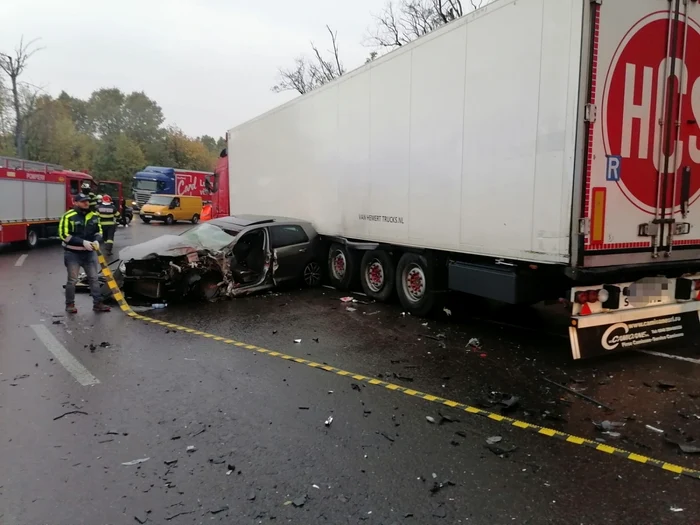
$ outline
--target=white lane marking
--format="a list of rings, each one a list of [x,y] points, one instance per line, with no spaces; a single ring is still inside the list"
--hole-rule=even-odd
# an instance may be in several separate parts
[[[92,386],[101,382],[85,368],[51,333],[45,325],[38,325],[31,325],[37,336],[43,343],[46,347],[72,376],[83,386]]]
[[[15,264],[16,267],[21,267],[28,256],[28,254],[22,254],[18,259]]]
[[[658,352],[646,350],[640,350],[640,352],[650,355],[672,359],[689,362],[696,364],[700,364],[700,359],[696,359],[680,356]]]

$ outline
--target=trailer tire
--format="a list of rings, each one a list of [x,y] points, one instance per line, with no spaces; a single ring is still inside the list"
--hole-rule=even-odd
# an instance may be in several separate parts
[[[38,245],[39,239],[39,235],[35,228],[31,228],[27,230],[27,237],[24,243],[24,247],[28,249],[33,249]]]
[[[348,290],[352,285],[356,274],[357,258],[357,254],[346,246],[338,243],[332,243],[329,249],[328,256],[328,267],[329,279],[332,286],[340,290]]]
[[[175,221],[173,215],[168,215],[165,220],[165,224],[168,225],[172,225]]]
[[[396,289],[402,307],[413,315],[424,316],[431,312],[437,305],[439,296],[436,292],[435,271],[434,266],[426,256],[414,253],[404,253],[400,259],[396,271]]]
[[[363,255],[360,267],[360,279],[363,290],[366,295],[375,300],[384,302],[388,300],[394,292],[395,286],[395,264],[388,252],[380,250],[369,250]]]

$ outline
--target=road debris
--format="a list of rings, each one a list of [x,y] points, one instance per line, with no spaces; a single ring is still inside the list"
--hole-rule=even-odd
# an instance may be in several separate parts
[[[598,430],[603,431],[609,432],[614,430],[625,426],[625,423],[605,420],[601,422],[592,421],[594,425]]]
[[[254,490],[248,494],[247,499],[250,501],[254,501],[256,498],[256,494]]]
[[[177,459],[174,459],[170,460],[165,460],[164,463],[165,465],[170,466],[175,464],[179,461]]]
[[[443,311],[448,317],[452,315],[452,314],[451,310],[445,307],[444,309],[443,307]]]
[[[385,432],[380,432],[380,436],[381,435],[385,438],[391,442],[393,442],[396,440],[390,436]]]
[[[351,387],[352,389],[357,391],[361,391],[361,386],[356,383],[351,383]]]
[[[346,307],[346,311],[351,312],[355,312],[357,309],[353,307]]]
[[[660,389],[668,391],[672,391],[676,390],[676,384],[667,381],[662,380],[658,381],[657,380],[657,385]]]
[[[140,464],[150,460],[150,457],[145,457],[147,458],[142,458],[122,463],[123,466],[132,466]]]
[[[340,495],[339,495],[337,499],[343,503],[347,503],[349,502],[349,498],[342,494]]]
[[[500,400],[499,404],[502,405],[502,411],[509,411],[515,409],[519,403],[519,397],[515,396]]]
[[[303,495],[293,500],[292,501],[293,506],[297,508],[303,507],[307,500],[307,495]]]
[[[429,423],[434,424],[436,423],[436,420],[431,416],[426,416],[426,419]]]
[[[447,515],[445,508],[441,505],[434,511],[433,512],[433,516],[439,518],[445,518]]]
[[[450,486],[455,486],[455,483],[452,482],[448,480],[443,481],[445,482],[434,482],[432,487],[430,489],[431,494],[434,495],[436,494],[445,487]]]
[[[298,344],[302,342],[302,339],[295,339],[294,342],[296,344]]]
[[[683,512],[684,510],[683,508],[675,507],[676,506],[671,506],[670,509],[671,512]]]
[[[108,348],[112,345],[108,342],[104,341],[102,342],[101,342],[99,346],[102,348]]]
[[[352,297],[347,296],[345,297],[340,298],[340,301],[344,303],[348,303],[355,302],[355,299]]]
[[[186,447],[186,452],[191,453],[195,452],[198,449],[194,446],[191,445]]]
[[[665,438],[668,443],[678,447],[683,453],[688,454],[700,454],[700,443],[693,441],[685,442],[681,441],[677,441],[673,439],[667,437]]]
[[[329,428],[333,421],[333,416],[330,416],[325,420],[324,425]]]
[[[181,512],[172,516],[168,517],[165,518],[166,521],[170,521],[178,517],[185,515],[193,514],[196,512],[194,511],[188,511],[184,512]]]
[[[314,484],[313,483],[312,488],[319,489],[321,488],[317,485],[315,484]]]
[[[224,512],[229,510],[229,506],[227,505],[225,505],[221,507],[216,509],[210,510],[210,513],[213,515],[220,514],[218,513]]]
[[[665,432],[664,430],[657,428],[647,424],[645,426],[647,429],[657,433],[664,434]]]
[[[486,443],[489,445],[493,445],[502,441],[502,437],[500,436],[491,436],[486,439]]]
[[[500,446],[497,444],[487,444],[486,447],[488,449],[493,453],[499,456],[506,456],[511,453],[515,452],[518,448],[516,446],[512,446],[507,448]]]
[[[135,521],[142,525],[146,524],[149,520],[148,516],[144,519],[139,518],[138,516],[134,516]]]
[[[613,411],[613,409],[607,405],[595,399],[585,395],[577,391],[555,382],[547,378],[542,378],[547,382],[556,386],[568,392],[592,403],[609,411]]]
[[[482,346],[480,340],[477,338],[472,338],[468,341],[467,346],[467,348],[475,349],[476,350],[480,350]]]
[[[85,415],[89,415],[86,412],[78,410],[72,410],[74,411],[69,411],[58,416],[52,419],[55,421],[60,419],[68,415],[76,414]]]
[[[438,415],[440,416],[439,426],[440,425],[447,423],[451,423],[460,422],[459,420],[448,415],[445,415],[439,412],[438,411]]]

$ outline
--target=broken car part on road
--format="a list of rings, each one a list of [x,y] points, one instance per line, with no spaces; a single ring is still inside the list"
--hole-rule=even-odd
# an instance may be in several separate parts
[[[285,360],[291,361],[338,375],[349,377],[357,381],[443,405],[487,418],[494,421],[526,430],[543,436],[550,437],[576,445],[581,445],[608,454],[624,458],[637,463],[650,465],[674,473],[700,480],[700,470],[685,467],[631,452],[594,441],[491,412],[469,405],[370,377],[361,374],[357,374],[328,365],[270,350],[257,346],[152,318],[135,313],[128,304],[114,279],[103,255],[98,252],[98,260],[109,285],[121,310],[133,319],[140,320],[184,332]]]

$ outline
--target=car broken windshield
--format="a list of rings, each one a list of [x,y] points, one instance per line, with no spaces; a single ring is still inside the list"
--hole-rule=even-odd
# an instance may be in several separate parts
[[[238,232],[230,230],[224,230],[212,224],[202,223],[189,230],[182,233],[181,236],[191,242],[206,249],[213,251],[219,251],[233,242]]]

